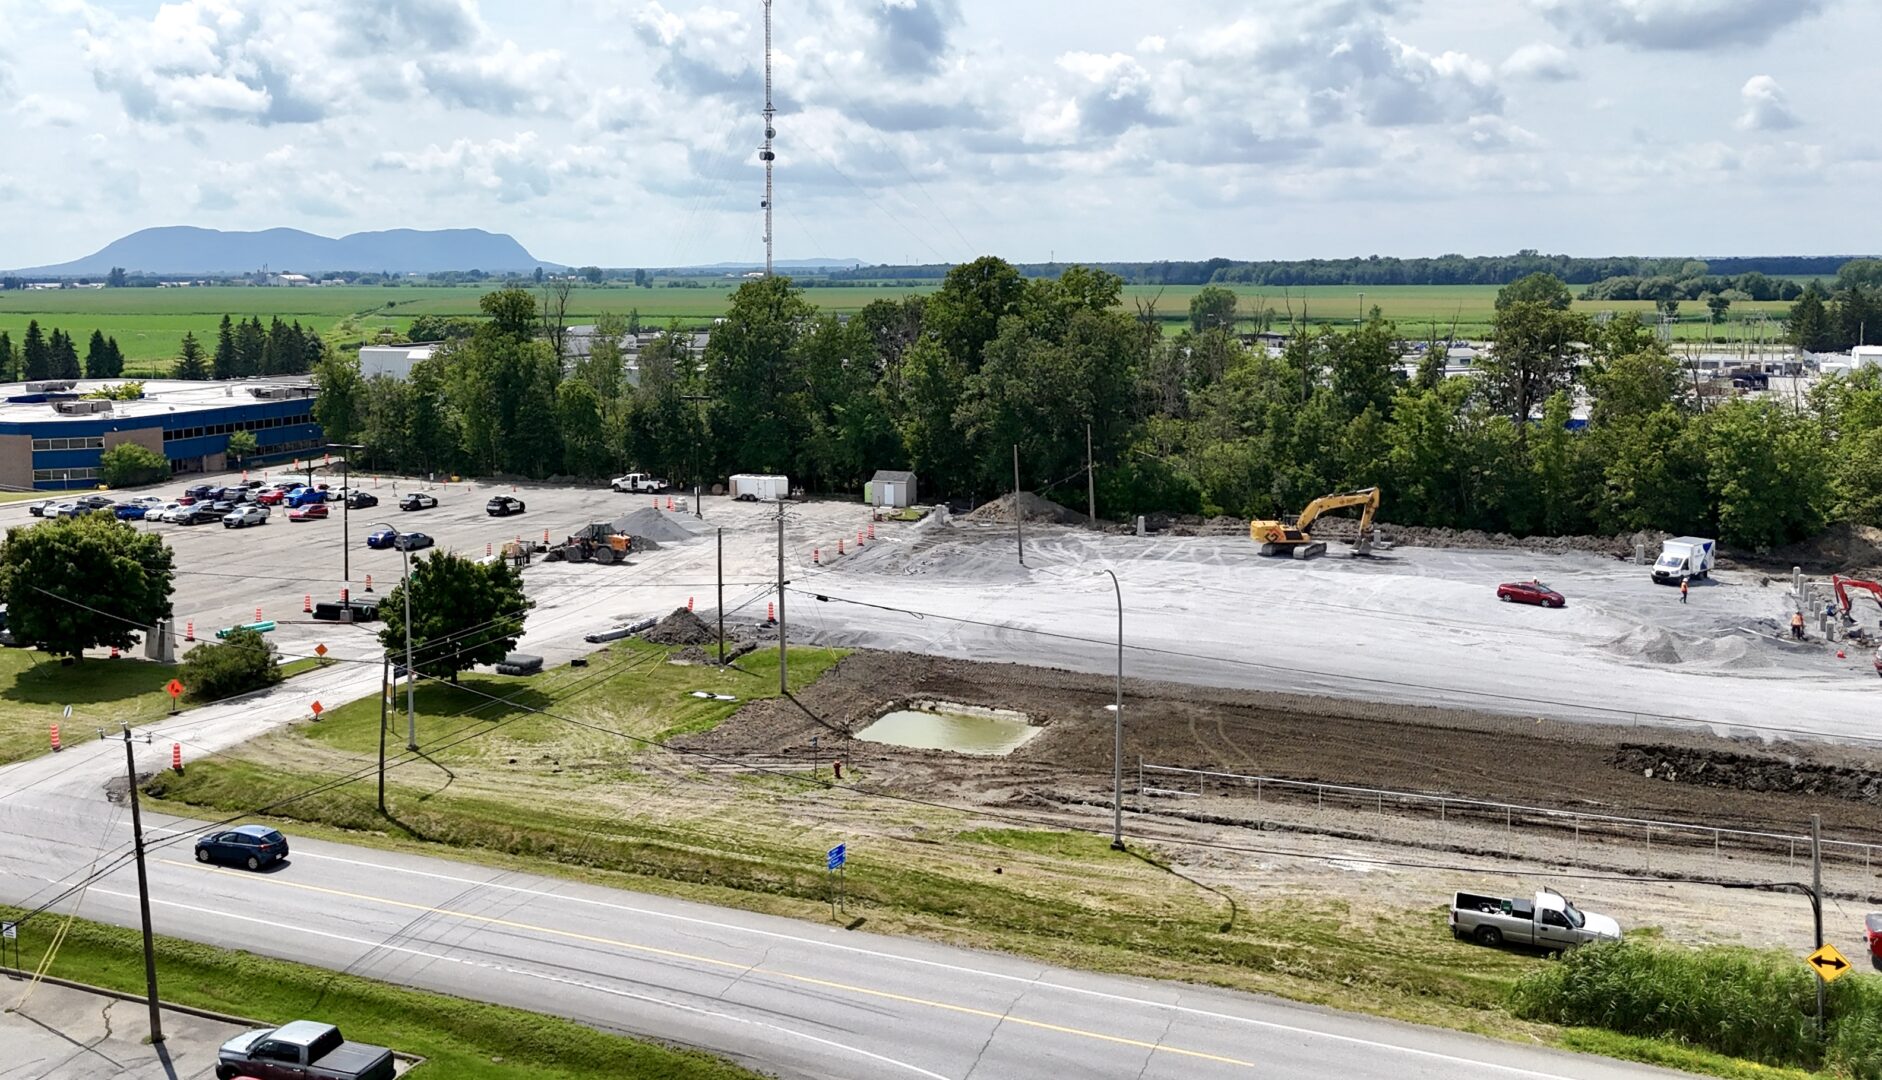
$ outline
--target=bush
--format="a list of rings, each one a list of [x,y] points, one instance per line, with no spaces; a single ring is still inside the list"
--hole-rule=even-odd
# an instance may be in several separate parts
[[[104,451],[101,460],[101,477],[106,485],[113,488],[144,485],[168,479],[170,475],[169,460],[161,453],[135,443],[123,443]]]
[[[1814,1030],[1815,977],[1798,957],[1782,952],[1726,947],[1684,949],[1625,942],[1584,947],[1523,978],[1513,990],[1512,1009],[1520,1017],[1562,1024],[1604,1028],[1621,1034],[1672,1040],[1736,1057],[1772,1065],[1816,1069],[1825,1067],[1857,1077],[1882,1079],[1882,979],[1849,974],[1829,987],[1827,1043],[1818,1043]]]
[[[225,641],[201,644],[186,654],[178,675],[191,701],[218,700],[276,684],[283,680],[275,647],[258,631],[243,629],[232,632]]]

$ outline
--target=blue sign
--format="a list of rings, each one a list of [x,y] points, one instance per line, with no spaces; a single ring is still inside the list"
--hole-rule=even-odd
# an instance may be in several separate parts
[[[833,871],[842,867],[846,861],[846,844],[839,844],[827,852],[827,869]]]

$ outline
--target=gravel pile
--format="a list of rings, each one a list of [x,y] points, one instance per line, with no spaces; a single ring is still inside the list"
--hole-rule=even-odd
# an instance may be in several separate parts
[[[646,507],[630,513],[614,521],[612,526],[615,531],[641,539],[663,542],[677,542],[691,539],[697,534],[660,510]]]
[[[717,640],[715,631],[690,611],[685,608],[678,608],[642,635],[644,640],[660,645],[703,645]]]
[[[965,519],[976,522],[1009,523],[1015,520],[1015,506],[1023,522],[1030,523],[1073,525],[1083,525],[1089,520],[1084,515],[1030,492],[1020,492],[1017,496],[1010,494],[984,504],[967,514]]]
[[[1768,756],[1732,753],[1685,747],[1622,744],[1612,757],[1613,765],[1650,779],[1741,791],[1798,794],[1870,802],[1882,797],[1882,776],[1866,770]]]

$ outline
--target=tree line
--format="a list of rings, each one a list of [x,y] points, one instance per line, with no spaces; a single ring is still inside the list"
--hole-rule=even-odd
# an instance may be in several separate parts
[[[224,314],[220,324],[213,353],[207,353],[193,333],[186,333],[173,369],[173,377],[182,380],[230,379],[260,376],[308,374],[329,354],[325,342],[317,332],[296,322],[289,323],[276,316],[265,328],[259,317],[237,322]]]
[[[849,320],[818,311],[787,277],[745,282],[697,360],[686,335],[672,329],[639,353],[636,380],[625,377],[619,319],[599,327],[587,352],[560,356],[531,293],[511,288],[482,298],[487,320],[400,379],[361,379],[356,358],[331,356],[320,365],[316,414],[334,441],[362,443],[376,468],[597,477],[631,467],[704,484],[736,471],[784,472],[810,491],[854,493],[877,468],[912,468],[933,496],[982,500],[1011,489],[1016,447],[1022,486],[1082,506],[1089,437],[1101,515],[1119,517],[1154,511],[1263,517],[1291,513],[1324,493],[1378,484],[1386,490],[1386,521],[1532,535],[1653,529],[1716,535],[1739,547],[1769,547],[1810,534],[1832,519],[1882,525],[1882,383],[1874,372],[1827,379],[1806,397],[1735,398],[1683,366],[1636,315],[1598,322],[1571,309],[1571,291],[1554,275],[1534,274],[1499,291],[1489,351],[1466,378],[1446,370],[1449,340],[1410,343],[1376,310],[1356,328],[1294,327],[1278,351],[1244,343],[1223,315],[1219,296],[1198,295],[1190,328],[1172,337],[1118,307],[1122,279],[1101,270],[1072,266],[1054,279],[1029,279],[1005,261],[988,257],[954,269],[934,294],[873,302]]]
[[[48,336],[35,320],[31,320],[17,350],[8,332],[0,331],[0,382],[24,380],[29,381],[88,378],[113,378],[122,375],[124,364],[123,355],[114,338],[94,330],[89,340],[82,364],[74,337],[55,327]]]

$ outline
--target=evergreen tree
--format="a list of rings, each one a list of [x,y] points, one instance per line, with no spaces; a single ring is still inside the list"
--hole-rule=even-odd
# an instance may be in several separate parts
[[[1787,335],[1792,344],[1805,351],[1812,352],[1830,351],[1834,346],[1832,328],[1820,287],[1813,281],[1806,287],[1804,292],[1792,306],[1787,321]]]
[[[31,320],[29,324],[22,347],[23,378],[28,381],[44,380],[50,376],[50,356],[44,336],[36,320]]]
[[[302,374],[314,372],[328,356],[324,339],[310,328],[304,333],[302,345],[302,361],[296,372]]]
[[[78,379],[82,374],[79,356],[73,338],[61,330],[55,330],[50,347],[50,359],[51,377],[59,379]]]
[[[5,331],[0,331],[0,382],[7,382],[16,381],[18,374],[17,365],[18,359],[10,337]]]
[[[106,341],[110,367],[110,378],[122,377],[124,370],[124,359],[121,349],[113,336]]]
[[[258,316],[253,319],[241,322],[236,329],[236,368],[238,377],[252,377],[263,373],[263,355],[265,343],[265,333]]]
[[[203,380],[210,377],[210,369],[203,352],[193,333],[186,333],[176,364],[174,374],[175,378],[183,380]]]
[[[239,370],[234,328],[230,317],[225,314],[220,322],[212,366],[214,377],[219,380],[230,379],[237,377]]]
[[[110,358],[105,338],[101,331],[94,330],[88,343],[88,347],[84,361],[84,370],[87,378],[98,379],[114,377],[110,367]]]

